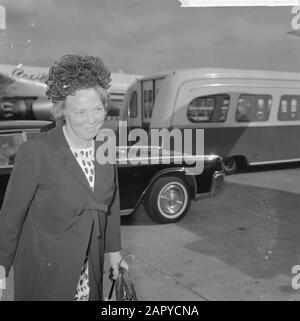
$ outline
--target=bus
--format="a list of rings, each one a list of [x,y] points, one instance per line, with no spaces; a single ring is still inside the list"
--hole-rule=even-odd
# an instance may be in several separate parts
[[[300,140],[298,136],[300,132],[300,73],[290,72],[212,68],[196,68],[194,69],[182,69],[168,71],[138,79],[129,87],[123,102],[120,120],[126,120],[129,128],[160,129],[165,128],[169,129],[204,128],[204,155],[214,154],[219,155],[223,158],[226,174],[233,174],[242,166],[269,164],[300,161]]]

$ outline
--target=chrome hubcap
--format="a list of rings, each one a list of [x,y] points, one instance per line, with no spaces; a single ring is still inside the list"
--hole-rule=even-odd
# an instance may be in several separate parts
[[[160,192],[159,199],[159,206],[165,214],[173,216],[177,214],[182,208],[185,201],[185,194],[183,190],[179,185],[173,183],[169,185],[168,185]]]

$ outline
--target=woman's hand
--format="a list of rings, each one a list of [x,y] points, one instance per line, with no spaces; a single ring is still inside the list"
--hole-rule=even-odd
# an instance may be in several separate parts
[[[122,256],[120,252],[119,251],[117,252],[112,252],[108,253],[111,267],[112,267],[113,271],[113,279],[116,279],[118,275],[119,271],[119,266],[121,266],[127,270],[127,272],[129,268],[128,265],[124,259],[122,260],[123,257]],[[121,265],[120,263],[121,261]]]

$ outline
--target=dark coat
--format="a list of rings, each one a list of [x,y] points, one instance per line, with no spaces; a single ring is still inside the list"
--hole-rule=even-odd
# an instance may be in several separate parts
[[[120,233],[120,211],[118,182],[116,166],[109,164],[101,165],[95,160],[95,187],[93,193],[81,168],[72,153],[63,134],[62,127],[59,126],[32,139],[22,144],[17,154],[14,168],[9,181],[0,215],[0,264],[5,267],[7,275],[13,263],[14,266],[14,289],[15,300],[73,300],[84,259],[89,247],[89,254],[90,300],[102,299],[102,281],[104,253],[117,251],[121,250]]]

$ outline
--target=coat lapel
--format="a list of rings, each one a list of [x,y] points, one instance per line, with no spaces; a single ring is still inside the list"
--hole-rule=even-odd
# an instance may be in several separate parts
[[[113,193],[114,195],[115,188],[117,184],[116,180],[117,178],[116,172],[117,170],[115,166],[109,163],[101,164],[103,163],[97,161],[97,150],[101,144],[96,138],[95,145],[95,180],[94,191],[93,196],[95,200],[101,200],[101,202],[104,200],[109,200]],[[114,172],[111,171],[114,170]]]
[[[63,164],[65,170],[72,174],[84,187],[90,193],[92,192],[91,188],[88,182],[86,177],[77,161],[73,155],[71,151],[70,152],[71,155],[66,158]]]
[[[62,126],[59,126],[47,132],[51,147],[51,152],[53,160],[59,162],[64,168],[68,172],[75,177],[84,188],[92,195],[92,191],[88,182],[85,175],[70,149],[63,132]]]
[[[100,180],[101,171],[105,170],[105,167],[100,165],[97,160],[96,157],[97,148],[100,147],[96,139],[95,144],[95,151],[94,158],[95,156],[94,165],[95,177],[94,194],[95,196],[100,195],[101,183],[100,185],[101,178]]]

